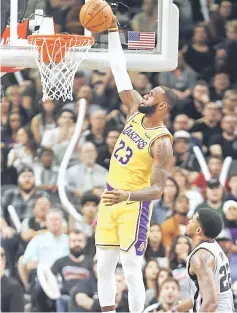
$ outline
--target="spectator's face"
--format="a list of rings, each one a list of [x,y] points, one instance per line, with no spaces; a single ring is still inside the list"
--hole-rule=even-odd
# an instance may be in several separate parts
[[[19,114],[18,113],[14,113],[10,115],[9,118],[10,127],[12,130],[13,131],[17,131],[21,126],[21,119]]]
[[[152,13],[153,9],[153,5],[152,0],[144,0],[143,3],[143,7],[142,5],[143,11],[144,12],[150,14]]]
[[[224,49],[220,49],[216,51],[216,55],[215,58],[216,64],[221,65],[225,64],[227,58],[227,54],[225,50]]]
[[[96,111],[98,112],[94,112],[91,117],[91,124],[92,128],[96,129],[100,129],[100,130],[105,128],[106,122],[106,117],[105,113],[101,111]]]
[[[43,109],[46,113],[53,113],[53,110],[54,112],[56,106],[55,102],[50,100],[47,100],[42,103]]]
[[[180,295],[179,289],[176,283],[174,282],[164,282],[160,291],[160,297],[161,301],[167,305],[171,306],[175,304],[178,300]]]
[[[92,202],[87,201],[89,202],[86,202],[83,206],[81,210],[83,214],[83,216],[89,219],[90,219],[90,220],[95,218],[97,213],[97,209],[98,207],[96,203],[91,201]]]
[[[157,280],[158,286],[161,286],[164,281],[168,278],[169,274],[167,270],[160,270],[158,274]]]
[[[179,115],[177,115],[174,121],[174,123],[173,127],[175,132],[181,130],[188,130],[189,126],[189,119],[187,115],[181,114]]]
[[[82,162],[88,166],[89,166],[93,167],[97,158],[97,152],[95,146],[92,144],[90,144],[86,143],[86,144],[82,146],[80,156]]]
[[[47,198],[43,197],[38,199],[37,199],[35,203],[34,209],[34,213],[35,217],[41,218],[46,218],[46,216],[48,213],[50,209],[50,202]]]
[[[182,215],[187,215],[187,214],[189,210],[189,202],[187,198],[186,200],[186,197],[181,196],[177,199],[176,204],[176,212],[180,213]]]
[[[137,89],[142,89],[140,90],[146,89],[148,83],[148,79],[146,75],[144,74],[137,74],[134,80],[134,85],[135,85]]]
[[[233,206],[229,207],[229,208],[225,216],[226,216],[226,219],[230,221],[237,221],[237,206]]]
[[[237,41],[237,31],[234,26],[229,25],[227,28],[226,35],[228,39],[235,41]]]
[[[29,138],[27,132],[22,128],[20,128],[17,132],[17,138],[16,136],[17,142],[17,143],[23,145],[27,145],[29,140]]]
[[[82,86],[79,90],[77,94],[77,98],[81,99],[82,98],[88,99],[89,101],[89,103],[92,99],[92,90],[90,86],[86,85]]]
[[[159,266],[156,261],[150,260],[147,264],[147,266],[146,266],[144,275],[147,280],[156,280],[157,278],[157,277],[159,270]]]
[[[207,187],[206,190],[206,194],[207,200],[208,200],[213,203],[217,203],[222,200],[223,194],[223,189],[220,185],[220,187],[214,188],[212,189]]]
[[[73,90],[76,91],[83,86],[87,84],[87,77],[82,75],[83,76],[78,76],[76,75],[73,82],[73,86],[74,86]]]
[[[224,98],[223,105],[224,108],[234,113],[236,113],[237,109],[237,94],[230,94],[229,96],[225,96]]]
[[[8,95],[8,100],[15,106],[19,106],[21,103],[22,97],[21,99],[20,91],[17,87],[16,89],[12,89],[11,93],[9,94]]]
[[[237,120],[235,116],[230,115],[226,115],[223,119],[221,125],[222,128],[224,132],[225,132],[229,135],[234,135],[235,131],[235,130],[237,127]]]
[[[198,43],[202,43],[206,41],[207,39],[207,34],[205,28],[200,26],[201,27],[196,27],[194,31],[193,41],[196,43],[196,42]]]
[[[209,121],[216,122],[220,120],[220,113],[218,108],[216,104],[214,103],[207,103],[205,107],[203,112],[203,116]]]
[[[208,167],[212,177],[219,177],[222,167],[222,161],[218,159],[215,158],[211,158],[208,162]]]
[[[61,214],[57,212],[49,212],[47,216],[47,227],[50,232],[54,234],[58,234],[62,232],[62,227],[63,219]]]
[[[18,182],[19,188],[23,190],[25,192],[29,192],[33,190],[35,186],[35,181],[34,174],[31,172],[25,172],[21,174],[20,175],[18,178]]]
[[[69,236],[69,246],[71,251],[76,252],[72,254],[75,256],[77,256],[74,254],[80,255],[80,251],[81,252],[85,249],[86,245],[86,239],[84,234],[82,233],[78,234],[71,232]]]
[[[6,267],[6,256],[5,251],[1,246],[1,263],[0,261],[1,265],[1,275],[2,275]]]
[[[160,243],[162,239],[162,235],[161,230],[159,225],[152,225],[150,229],[150,233],[149,240],[150,242],[159,243]]]
[[[184,154],[189,151],[190,140],[189,140],[185,138],[177,138],[176,140],[175,138],[174,147],[174,153],[177,154],[182,154],[180,155]]]
[[[222,91],[225,91],[230,85],[229,76],[227,74],[221,73],[216,75],[215,74],[214,81],[214,85],[215,89]]]
[[[172,180],[167,179],[164,190],[164,194],[172,198],[175,198],[176,192],[177,194],[177,188],[173,181],[170,181]]]
[[[120,134],[118,131],[110,131],[108,134],[107,139],[106,137],[106,142],[108,146],[112,149],[113,149],[115,145]]]
[[[41,157],[41,161],[42,165],[46,168],[50,168],[52,165],[54,158],[53,152],[47,151],[46,151],[42,153]]]
[[[209,94],[209,92],[207,86],[197,85],[194,88],[193,92],[193,96],[196,101],[202,101],[203,96],[208,96]]]
[[[229,186],[232,193],[237,195],[237,176],[232,176],[229,182]]]
[[[189,250],[188,238],[184,236],[182,237],[180,237],[177,241],[175,248],[175,252],[177,256],[188,255],[190,251]]]
[[[2,97],[1,104],[0,104],[1,106],[0,107],[1,113],[5,113],[5,114],[9,112],[10,104],[6,97]]]
[[[229,1],[222,1],[220,5],[219,12],[222,17],[227,18],[231,15],[232,7],[232,3]]]
[[[74,122],[73,118],[73,114],[69,112],[63,112],[60,116],[58,120],[58,123],[59,127],[66,127],[64,126],[68,127],[73,126]]]
[[[181,189],[185,189],[184,188],[186,189],[187,185],[187,177],[182,173],[178,172],[174,174],[174,178],[176,181],[178,185]]]

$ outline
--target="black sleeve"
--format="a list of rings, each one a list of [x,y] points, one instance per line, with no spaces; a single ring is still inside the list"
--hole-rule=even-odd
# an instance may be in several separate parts
[[[194,124],[192,128],[190,130],[191,134],[193,132],[198,132],[203,131],[202,126],[202,124]]]
[[[210,138],[209,148],[211,145],[220,144],[221,135],[218,134],[213,136]]]
[[[9,312],[24,312],[24,295],[22,287],[17,283],[11,287],[11,294],[9,299],[10,303]]]
[[[54,275],[57,276],[57,274],[61,274],[61,259],[56,260],[58,261],[54,261],[56,262],[52,265],[51,270]]]

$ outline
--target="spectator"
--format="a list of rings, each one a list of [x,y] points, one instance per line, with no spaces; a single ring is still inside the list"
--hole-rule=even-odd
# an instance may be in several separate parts
[[[1,119],[1,132],[2,132],[6,129],[8,122],[8,116],[10,112],[11,108],[11,107],[10,103],[6,97],[2,97],[0,105]]]
[[[195,132],[199,132],[202,138],[203,145],[206,147],[209,147],[213,135],[220,134],[221,132],[220,121],[221,117],[217,104],[213,102],[210,102],[205,105],[203,112],[203,118],[200,119],[196,121],[190,131],[191,133]]]
[[[134,72],[131,78],[132,79],[132,83],[135,89],[139,94],[143,96],[150,92],[151,87],[147,74],[142,72]]]
[[[8,122],[6,128],[6,130],[2,133],[2,137],[1,142],[9,149],[14,147],[14,146],[17,142],[17,133],[18,131],[21,127],[22,126],[21,117],[19,113],[15,111],[11,111],[8,116]]]
[[[229,185],[228,183],[230,190],[231,191],[227,194],[225,199],[228,200],[232,200],[237,201],[237,174],[235,174],[231,176],[229,180]]]
[[[185,114],[180,114],[176,116],[174,120],[173,127],[174,132],[176,132],[182,130],[188,131],[190,122],[189,117]]]
[[[54,129],[56,126],[56,111],[57,107],[56,106],[56,102],[51,100],[47,100],[43,102],[42,102],[41,106],[42,112],[34,116],[31,122],[31,130],[34,137],[35,142],[39,145],[45,132]]]
[[[118,130],[114,129],[110,129],[107,134],[105,141],[105,145],[104,145],[98,149],[98,152],[97,163],[106,169],[109,170],[110,160],[117,140],[120,134],[120,133]]]
[[[17,214],[21,221],[22,220],[32,216],[32,212],[35,201],[38,197],[43,195],[47,197],[47,193],[41,191],[37,191],[35,185],[35,179],[33,171],[30,167],[23,165],[18,172],[18,188],[10,188],[4,192],[2,199],[2,210],[5,218],[9,225],[11,224],[10,217],[8,211],[8,206],[11,205],[15,208]]]
[[[8,167],[7,166],[7,154],[8,152],[6,148],[1,148],[1,186],[8,185],[17,185],[17,173],[16,168],[12,166]]]
[[[210,142],[210,146],[209,150],[212,155],[219,155],[224,158],[228,156],[232,157],[233,159],[237,159],[237,136],[235,132],[237,128],[237,116],[229,115],[225,115],[222,120],[221,123],[222,134],[213,135],[212,138]]]
[[[83,218],[83,220],[79,222],[76,222],[75,228],[80,230],[81,231],[88,237],[92,237],[94,233],[96,218],[97,217],[98,205],[100,201],[100,199],[95,195],[91,192],[89,191],[82,195],[81,202],[81,211]]]
[[[172,272],[167,268],[160,268],[160,269],[157,276],[157,283],[158,293],[160,290],[160,288],[164,281],[168,278],[173,277],[172,274]]]
[[[162,232],[160,227],[159,224],[152,224],[150,228],[150,234],[149,236],[147,248],[145,254],[145,259],[148,260],[152,258],[156,258],[158,261],[159,263],[160,258],[164,258],[165,256],[165,249],[162,242],[163,238]]]
[[[186,98],[191,95],[193,86],[195,85],[196,81],[197,75],[192,68],[191,68],[186,64],[184,60],[183,54],[180,50],[179,52],[178,61],[178,67],[172,72],[163,72],[159,74],[159,83],[172,89],[176,95],[177,99],[182,100]]]
[[[150,299],[154,298],[157,290],[157,277],[159,270],[159,266],[158,262],[154,259],[149,259],[151,260],[148,260],[143,270],[144,283],[146,291],[146,297],[145,304],[147,304],[152,300]]]
[[[114,110],[107,115],[107,119],[108,129],[113,129],[122,130],[125,124],[128,111],[127,107],[122,103],[120,103],[120,105],[119,110]]]
[[[226,228],[229,228],[233,239],[235,239],[234,237],[236,237],[236,239],[232,241],[235,242],[237,239],[237,206],[237,202],[232,200],[228,200],[230,201],[226,201],[223,206],[223,217],[224,223]]]
[[[106,116],[105,112],[101,110],[97,110],[91,114],[90,123],[90,130],[85,131],[82,135],[83,140],[82,138],[81,142],[87,142],[87,141],[91,142],[95,145],[97,149],[104,146],[105,143],[104,138],[106,123]]]
[[[225,115],[232,115],[236,117],[237,117],[237,91],[235,90],[229,90],[225,92],[223,100],[223,108],[222,113]]]
[[[153,303],[148,307],[146,308],[144,312],[159,312],[161,311],[166,312],[170,311],[171,308],[176,305],[180,297],[180,288],[178,282],[173,278],[171,277],[166,279],[160,287],[160,292],[156,299],[154,299]]]
[[[142,11],[142,12],[135,15],[131,22],[132,29],[135,31],[144,32],[148,32],[148,31],[152,32],[156,32],[157,28],[157,23],[156,19],[157,19],[156,15],[153,13],[157,10],[154,9],[154,1],[152,0],[143,0]]]
[[[1,279],[1,312],[24,312],[24,297],[23,290],[21,286],[16,279],[6,276],[5,270],[6,268],[6,257],[5,250],[1,247]]]
[[[48,231],[42,234],[35,236],[30,242],[27,247],[23,256],[19,259],[18,264],[18,270],[21,280],[27,290],[30,282],[30,291],[32,299],[33,304],[39,311],[43,312],[47,312],[49,308],[48,304],[47,299],[36,278],[36,271],[38,264],[43,264],[49,267],[51,267],[56,260],[69,254],[68,236],[65,234],[63,234],[63,217],[62,212],[56,209],[53,209],[48,213],[46,223]]]
[[[191,44],[189,44],[187,50],[185,54],[185,60],[188,65],[197,73],[199,73],[205,68],[209,66],[213,63],[213,52],[208,43],[208,36],[206,27],[202,24],[198,24],[195,28],[194,31],[193,40]],[[197,61],[198,58],[198,63]]]
[[[94,144],[90,142],[85,142],[80,149],[80,154],[81,164],[74,165],[68,169],[66,177],[67,181],[67,187],[69,191],[71,191],[74,197],[80,197],[85,192],[91,190],[95,187],[100,186],[106,186],[106,176],[108,171],[101,166],[96,163],[97,155],[96,148]]]
[[[190,292],[189,283],[188,279],[186,275],[186,265],[188,256],[191,252],[192,251],[192,247],[189,238],[183,235],[176,237],[171,246],[169,260],[170,258],[170,267],[172,270],[172,274],[174,278],[178,281],[180,287],[180,291],[181,299],[190,299]]]
[[[192,152],[191,149],[191,138],[190,134],[186,131],[185,130],[181,130],[174,133],[174,143],[173,147],[175,160],[175,166],[178,166],[188,171],[198,171],[199,169],[199,165],[195,156]]]
[[[230,81],[229,76],[228,74],[219,72],[220,73],[216,73],[213,79],[213,88],[210,89],[210,97],[211,101],[215,101],[222,100],[224,94],[230,87]]]
[[[162,232],[164,236],[163,242],[167,252],[169,252],[171,248],[172,243],[176,237],[180,235],[184,235],[186,231],[186,226],[188,223],[188,219],[187,215],[189,211],[189,201],[187,197],[183,195],[180,195],[177,199],[176,201],[174,214],[162,223],[161,228]]]
[[[223,212],[223,203],[224,189],[220,184],[219,180],[214,178],[209,181],[208,180],[206,191],[206,199],[204,202],[197,206],[195,212],[202,208],[208,208],[212,209],[217,210],[218,214],[222,216]]]
[[[162,196],[160,200],[155,200],[153,204],[153,209],[151,221],[154,223],[162,224],[164,220],[168,217],[172,215],[175,203],[176,200],[179,194],[179,188],[175,180],[171,177],[169,177],[166,182],[163,195]]]
[[[34,162],[34,159],[36,155],[36,146],[35,144],[30,130],[26,128],[20,128],[17,132],[17,138],[16,136],[17,143],[10,151],[8,155],[8,166],[13,166],[18,169],[22,166],[23,163],[29,165],[27,166],[32,166]]]
[[[70,252],[69,256],[66,256],[58,259],[53,265],[51,269],[53,273],[61,283],[61,297],[56,300],[56,308],[57,312],[68,312],[68,304],[69,296],[70,292],[74,286],[79,285],[82,281],[90,278],[92,269],[92,261],[89,255],[85,255],[86,239],[85,234],[79,231],[73,230],[69,235],[69,244]]]

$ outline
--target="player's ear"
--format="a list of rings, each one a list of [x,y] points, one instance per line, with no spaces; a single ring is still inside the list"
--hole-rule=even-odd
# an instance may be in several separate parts
[[[168,103],[166,102],[163,102],[159,103],[159,109],[165,111],[163,110],[168,110]]]

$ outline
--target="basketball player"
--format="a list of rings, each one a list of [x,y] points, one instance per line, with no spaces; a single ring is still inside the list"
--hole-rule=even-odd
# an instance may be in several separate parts
[[[174,101],[174,96],[171,90],[162,86],[154,88],[150,93],[142,98],[133,88],[126,67],[126,63],[120,41],[116,19],[109,31],[109,58],[112,72],[114,76],[118,91],[121,99],[128,109],[128,115],[126,124],[115,146],[110,163],[110,168],[107,180],[107,189],[104,191],[99,209],[96,233],[98,286],[98,293],[101,307],[103,312],[115,312],[115,301],[116,289],[114,272],[120,256],[129,291],[129,307],[131,312],[142,312],[144,308],[145,294],[142,272],[143,255],[146,249],[148,232],[152,208],[152,200],[158,199],[162,196],[167,178],[170,174],[173,160],[172,137],[163,123],[163,121]]]
[[[187,235],[196,242],[196,246],[189,256],[187,262],[187,270],[190,283],[190,290],[192,299],[188,300],[177,306],[171,309],[171,312],[188,312],[191,308],[195,312],[234,312],[233,295],[231,289],[231,277],[229,263],[228,259],[219,245],[214,239],[218,236],[222,229],[222,220],[215,210],[205,208],[198,211],[189,222],[187,229]]]

